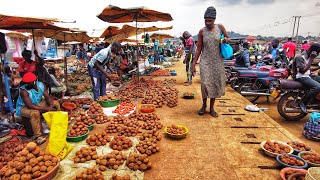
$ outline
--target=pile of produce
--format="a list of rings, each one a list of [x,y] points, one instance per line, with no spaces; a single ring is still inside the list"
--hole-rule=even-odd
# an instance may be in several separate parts
[[[102,115],[98,115],[94,118],[97,124],[103,124],[111,121],[112,120],[111,117],[106,116],[108,115],[103,114]]]
[[[269,140],[268,139],[264,145],[264,147],[267,151],[272,152],[278,154],[288,153],[290,152],[290,148],[287,146],[277,142],[272,142]]]
[[[114,73],[109,76],[112,81],[119,81],[120,79],[120,77],[116,74]]]
[[[152,130],[156,131],[162,129],[163,126],[161,122],[154,120],[146,120],[146,122],[141,125],[142,129],[148,130]]]
[[[86,170],[85,170],[75,176],[74,180],[94,180],[92,179],[97,180],[104,180],[104,178],[101,172],[102,171],[100,171],[95,168],[90,168]]]
[[[167,132],[171,134],[185,134],[186,132],[185,128],[176,126],[177,125],[172,125],[169,127],[167,127]]]
[[[89,148],[83,147],[78,151],[76,152],[76,156],[74,158],[74,163],[85,163],[86,161],[95,160],[98,158],[97,151],[96,152],[96,147],[91,147]]]
[[[91,146],[103,146],[107,144],[107,143],[111,141],[111,139],[104,130],[103,132],[94,134],[90,136],[90,137],[86,139],[86,143]]]
[[[112,111],[112,112],[117,114],[120,115],[125,115],[131,113],[129,112],[134,110],[136,105],[134,103],[130,103],[122,102],[121,104],[117,106],[115,110]]]
[[[98,102],[92,102],[92,104],[91,104],[89,109],[87,113],[89,115],[93,114],[95,115],[99,114],[103,114],[103,110],[101,106]]]
[[[71,94],[80,94],[92,88],[91,78],[90,77],[87,70],[79,70],[81,71],[74,72],[68,75],[68,79],[71,89]]]
[[[283,163],[293,166],[303,166],[305,165],[303,161],[297,159],[288,155],[284,155],[280,157],[280,159]]]
[[[122,126],[121,130],[119,131],[118,136],[127,136],[125,137],[135,136],[137,135],[139,131],[138,129],[139,129],[138,127],[134,127]]]
[[[285,178],[288,179],[292,174],[301,173],[300,171],[292,169],[291,169],[285,172]]]
[[[147,68],[144,72],[145,75],[149,75],[154,72],[160,69],[159,67],[151,67]]]
[[[50,171],[56,166],[57,166],[59,162],[58,158],[48,153],[42,152],[36,143],[31,142],[27,144],[27,145],[24,149],[17,154],[13,160],[8,162],[7,166],[1,169],[0,172],[0,179],[35,179],[45,175]]]
[[[8,164],[6,163],[10,161],[17,155],[18,151],[19,152],[26,147],[26,143],[20,142],[6,142],[0,145],[0,169]]]
[[[169,76],[172,74],[168,71],[163,69],[160,69],[155,71],[149,74],[152,76]]]
[[[88,131],[87,125],[82,122],[76,122],[72,127],[68,133],[67,136],[70,137],[78,137],[83,135],[87,133]]]
[[[97,165],[99,165],[99,169],[100,171],[104,171],[108,169],[112,169],[116,170],[123,164],[126,159],[126,156],[120,151],[112,151],[112,152],[104,156],[99,157],[96,161]]]
[[[136,149],[142,154],[147,154],[149,156],[155,153],[160,151],[160,149],[157,145],[156,143],[151,140],[143,140],[145,141],[140,141],[139,144],[136,145]]]
[[[162,136],[160,132],[158,131],[150,131],[148,132],[143,132],[139,138],[142,142],[143,140],[147,140],[151,139],[153,142],[160,141],[162,138]]]
[[[320,155],[316,153],[310,152],[305,155],[301,157],[303,158],[303,159],[309,162],[317,164],[320,164]]]
[[[95,122],[95,120],[91,118],[92,117],[86,115],[85,112],[80,112],[80,117],[75,117],[75,121],[76,123],[79,122],[83,122],[86,126],[90,126],[94,124]]]
[[[145,171],[151,169],[152,165],[152,164],[147,157],[147,155],[145,154],[141,155],[135,154],[130,154],[127,159],[126,162],[126,166],[130,169],[136,171],[136,170]]]
[[[110,179],[111,180],[131,180],[130,175],[126,174],[124,176],[120,176],[115,173],[113,174],[112,175]]]
[[[307,146],[303,143],[299,142],[289,142],[288,145],[290,145],[293,149],[303,151],[310,151],[311,149],[311,148]]]
[[[131,140],[128,138],[124,136],[115,136],[111,142],[110,142],[109,146],[114,150],[122,151],[120,150],[124,149],[129,149],[133,145]]]
[[[140,121],[154,120],[158,121],[161,119],[154,113],[140,113],[136,111],[134,112],[133,113],[129,115],[129,119],[131,119],[135,121],[141,120]]]
[[[103,101],[107,101],[118,100],[119,99],[118,95],[114,94],[108,94],[104,96],[101,96],[100,95],[99,100]]]

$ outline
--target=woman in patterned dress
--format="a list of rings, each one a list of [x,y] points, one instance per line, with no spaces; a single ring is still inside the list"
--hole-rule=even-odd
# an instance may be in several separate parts
[[[207,104],[207,98],[210,98],[210,115],[214,117],[218,117],[218,113],[214,111],[214,106],[215,98],[219,98],[225,94],[225,82],[226,82],[224,62],[221,56],[220,51],[220,35],[223,33],[225,37],[226,37],[224,41],[229,41],[227,32],[222,24],[215,24],[216,16],[216,8],[212,7],[208,7],[204,15],[205,23],[205,27],[200,30],[198,36],[197,48],[195,56],[195,60],[192,66],[193,76],[195,76],[196,70],[196,65],[200,55],[201,55],[200,68],[201,88],[203,103],[202,108],[198,112],[199,115],[203,115],[205,113]]]

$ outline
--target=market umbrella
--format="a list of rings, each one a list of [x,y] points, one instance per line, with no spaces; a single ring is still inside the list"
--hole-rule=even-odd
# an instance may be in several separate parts
[[[169,38],[168,39],[174,38],[174,36],[167,34],[157,33],[155,33],[153,34],[149,37],[155,39],[156,38],[160,40],[161,39]]]
[[[81,42],[89,42],[89,41],[91,38],[87,35],[86,31],[71,29],[67,31],[57,31],[46,29],[37,29],[32,31],[35,37],[44,37],[51,38],[66,42],[76,42],[74,41]],[[67,60],[65,50],[65,46],[66,44],[64,42],[64,72],[66,85],[67,91],[68,93],[69,87],[67,72]]]
[[[137,22],[148,22],[167,21],[171,21],[173,20],[170,14],[157,11],[149,9],[145,7],[127,8],[128,9],[117,7],[118,6],[108,5],[97,17],[102,20],[111,23],[119,23],[136,22],[136,40],[138,40],[138,33]],[[138,70],[138,75],[139,73],[139,68]],[[138,61],[138,57],[136,57],[137,59]]]
[[[100,37],[101,38],[108,38],[116,35],[119,34],[120,30],[120,28],[116,26],[108,26],[110,27],[106,28]]]
[[[136,33],[140,34],[141,33],[141,29],[140,32],[136,27],[128,25],[123,25],[121,29],[119,31],[117,35],[110,37],[105,39],[105,42],[109,42],[109,43],[117,41],[120,41],[121,39],[125,39],[133,36],[137,34]]]
[[[11,16],[0,14],[0,29],[10,30],[25,29],[37,29],[35,28],[44,29],[51,29],[60,30],[67,29],[56,26],[53,25],[53,22],[57,22],[60,20],[53,18],[41,18],[27,17],[15,16]],[[10,110],[14,108],[10,107],[12,106],[12,104],[10,92],[6,92],[9,94],[7,94],[9,98]],[[1,77],[0,83],[2,83],[2,79]],[[5,74],[5,78],[6,80],[6,76]],[[3,98],[3,97],[4,96],[0,97]]]
[[[20,32],[13,31],[9,31],[11,32],[4,33],[5,35],[11,38],[23,39],[27,39],[30,37]]]

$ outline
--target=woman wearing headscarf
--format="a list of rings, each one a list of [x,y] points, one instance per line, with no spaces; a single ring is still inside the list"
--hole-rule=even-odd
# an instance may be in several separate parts
[[[182,35],[186,42],[185,46],[185,50],[186,54],[185,58],[183,62],[184,63],[186,64],[187,80],[185,83],[187,86],[192,84],[192,64],[194,56],[195,50],[195,43],[193,38],[191,34],[187,31],[185,31]]]
[[[204,15],[205,24],[204,28],[200,29],[198,36],[197,48],[194,61],[192,66],[193,76],[195,76],[196,70],[196,65],[198,60],[201,54],[200,68],[201,88],[203,102],[202,107],[198,112],[199,115],[203,115],[205,113],[207,105],[207,98],[210,98],[210,114],[214,117],[218,117],[218,113],[214,110],[214,106],[215,98],[219,98],[225,94],[225,85],[226,79],[224,70],[224,62],[221,56],[220,51],[220,37],[222,33],[225,37],[224,41],[229,41],[227,32],[222,24],[215,24],[216,16],[216,9],[212,6],[207,8]]]

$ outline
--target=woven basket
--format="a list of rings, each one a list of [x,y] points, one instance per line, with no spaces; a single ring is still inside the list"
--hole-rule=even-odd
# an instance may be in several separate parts
[[[313,168],[309,168],[308,171],[307,176],[306,174],[305,180],[319,180],[320,178],[320,167],[311,167]]]

